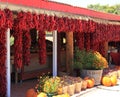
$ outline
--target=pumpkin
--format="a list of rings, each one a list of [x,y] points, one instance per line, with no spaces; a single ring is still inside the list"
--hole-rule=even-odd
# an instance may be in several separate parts
[[[85,77],[84,80],[88,81],[87,82],[87,88],[92,88],[94,86],[95,82],[94,78]]]
[[[105,86],[111,86],[111,80],[109,76],[104,76],[102,79],[102,84]]]
[[[33,88],[29,89],[28,89],[26,93],[26,96],[24,97],[37,97],[37,94]]]
[[[111,85],[113,86],[117,84],[117,77],[113,75],[113,76],[110,77],[111,81]]]
[[[117,84],[117,77],[113,75],[111,76],[106,76],[102,77],[102,84],[105,86],[113,86]]]
[[[87,82],[87,88],[92,88],[94,85],[94,80],[92,79],[88,79]]]

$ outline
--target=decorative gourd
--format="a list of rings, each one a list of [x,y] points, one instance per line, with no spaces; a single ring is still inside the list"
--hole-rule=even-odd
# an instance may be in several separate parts
[[[37,94],[33,88],[29,89],[28,89],[26,93],[26,97],[37,97]]]

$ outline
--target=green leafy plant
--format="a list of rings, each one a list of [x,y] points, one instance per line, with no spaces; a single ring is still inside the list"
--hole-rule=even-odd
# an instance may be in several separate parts
[[[92,50],[86,51],[85,49],[83,50],[78,50],[80,49],[76,47],[75,49],[74,58],[74,62],[73,66],[74,68],[85,69],[93,70],[102,69],[108,67],[108,65],[107,61],[99,52],[93,51]]]
[[[75,47],[74,58],[73,64],[73,68],[78,69],[82,69],[83,68],[84,60],[85,62],[84,56],[86,55],[86,51],[84,50],[79,50],[79,48]]]
[[[93,70],[96,69],[101,69],[101,67],[98,68],[98,66],[97,68],[95,64],[102,63],[100,61],[96,56],[93,51],[86,51],[86,55],[84,57],[85,61],[84,59],[84,65],[83,63],[84,67],[82,68],[87,69]]]
[[[48,72],[47,74],[43,73],[38,79],[38,83],[35,88],[38,93],[43,92],[44,85],[45,81],[49,79],[50,77],[50,73]]]
[[[44,84],[43,91],[46,93],[56,93],[58,89],[60,82],[60,78],[58,77],[52,77],[48,79],[47,79]]]

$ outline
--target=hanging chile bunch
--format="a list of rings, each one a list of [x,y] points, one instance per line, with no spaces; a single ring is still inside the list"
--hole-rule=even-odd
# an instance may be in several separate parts
[[[42,64],[42,65],[46,63],[46,58],[48,57],[46,56],[46,39],[45,39],[45,29],[48,29],[50,27],[48,26],[50,23],[49,22],[50,19],[47,19],[49,17],[43,14],[41,14],[39,15],[39,24],[38,24],[38,29],[39,31],[38,32],[39,63]],[[48,24],[45,23],[48,23]],[[46,20],[45,20],[46,19]],[[47,25],[47,26],[46,25]],[[46,27],[45,26],[46,26]]]
[[[33,21],[32,22],[34,26],[34,28],[38,29],[39,27],[38,28],[39,24],[39,14],[38,16],[35,12],[33,15]]]
[[[97,42],[95,41],[95,37],[96,33],[91,33],[90,38],[90,49],[91,49],[95,51],[99,51],[99,42]]]
[[[105,50],[105,42],[101,42],[100,44],[99,42],[99,52],[105,57],[107,52]]]
[[[90,33],[85,33],[84,36],[85,41],[84,42],[86,50],[89,51],[90,49],[90,41],[91,43],[90,38]]]
[[[38,40],[39,54],[39,63],[43,65],[44,64],[46,63],[46,57],[47,59],[46,54],[46,42],[45,35],[45,31],[41,31],[41,29],[38,33]]]
[[[42,30],[41,31],[45,29],[45,26],[44,28],[45,24],[44,22],[45,20],[45,15],[44,14],[40,14],[39,17],[38,30]]]
[[[0,10],[0,96],[5,97],[6,93],[6,63],[5,65],[6,57],[6,46],[5,48],[6,42],[6,33],[5,35],[7,28],[5,27],[6,21],[6,19],[4,11]]]
[[[0,10],[0,97],[5,97],[6,95],[6,52],[7,54],[6,47],[6,36],[7,32],[6,34],[8,28],[11,28],[13,23],[13,16],[12,12],[8,9],[4,9],[4,11]]]
[[[23,57],[22,58],[23,54],[23,43],[22,42],[23,30],[26,30],[26,21],[25,23],[26,19],[26,16],[24,12],[19,12],[21,13],[18,13],[17,17],[14,22],[14,29],[13,27],[14,31],[14,64],[16,68],[21,68],[23,64],[22,65],[22,61]]]
[[[55,16],[55,22],[56,20],[55,25],[55,30],[57,30],[59,32],[65,31],[65,27],[64,23],[65,25],[64,20],[65,19],[61,18]],[[66,27],[67,27],[67,26],[66,25]]]
[[[96,23],[92,20],[88,20],[88,32],[90,33],[94,33],[96,29]]]
[[[76,33],[76,44],[79,49],[82,50],[84,49],[84,33]]]
[[[5,97],[6,91],[6,63],[5,65],[6,61],[6,45],[5,47],[6,43],[6,33],[5,35],[7,28],[0,28],[0,94],[1,96],[0,97],[3,96],[1,97]],[[0,11],[0,15],[1,17],[1,13]]]
[[[54,31],[55,29],[55,21],[54,16],[50,16],[48,17],[49,19],[49,24],[48,31]]]
[[[22,40],[23,46],[23,64],[25,65],[29,65],[30,63],[30,54],[31,40],[30,29],[32,29],[38,26],[35,25],[37,25],[35,21],[37,20],[35,20],[36,16],[35,14],[30,14],[32,13],[28,12],[26,13],[25,14],[27,18],[24,20],[26,20],[25,23],[26,21],[26,26],[27,28],[23,30]]]
[[[23,40],[23,49],[24,47],[23,52],[23,64],[25,65],[29,65],[30,63],[30,50],[31,42],[31,38],[30,31],[28,30],[24,31],[23,32],[23,38],[22,36]]]

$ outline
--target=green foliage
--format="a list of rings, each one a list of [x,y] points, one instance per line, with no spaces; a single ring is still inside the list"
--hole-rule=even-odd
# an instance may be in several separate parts
[[[11,47],[14,43],[14,37],[12,35],[10,38],[10,45]]]
[[[86,53],[85,50],[78,50],[80,49],[76,47],[75,49],[74,56],[74,62],[73,67],[76,68],[82,69],[83,67],[84,57]]]
[[[93,10],[94,10],[103,12],[116,14],[120,15],[120,4],[113,5],[113,6],[106,5],[94,4],[95,5],[91,4],[86,7]]]
[[[96,69],[100,69],[103,68],[98,66],[95,64],[101,63],[99,59],[97,57],[93,52],[93,51],[79,50],[80,49],[76,47],[75,50],[74,56],[74,60],[73,63],[74,61],[73,67],[77,69],[77,68],[82,69],[87,69],[91,70],[92,68],[92,70]]]
[[[100,59],[99,61],[98,59],[94,53],[92,52],[94,51],[90,51],[85,53],[87,54],[84,56],[85,59],[83,68],[86,69],[92,70],[97,69],[101,69],[95,66],[97,65],[95,64],[99,63]]]
[[[49,79],[50,78],[49,74],[50,75],[49,71],[47,74],[43,73],[39,78],[38,80],[38,84],[36,86],[36,90],[38,93],[43,92],[43,89],[45,81]]]

